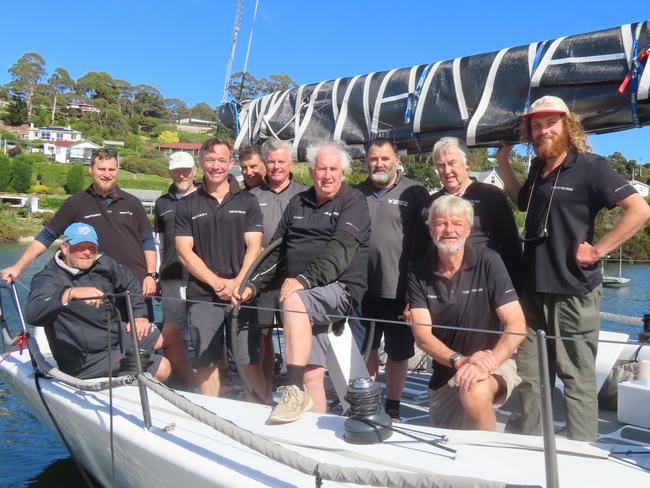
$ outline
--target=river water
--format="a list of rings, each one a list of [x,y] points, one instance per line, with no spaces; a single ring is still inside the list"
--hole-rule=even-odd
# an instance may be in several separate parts
[[[84,481],[61,442],[38,422],[6,387],[0,379],[0,487],[24,487],[51,488],[63,486],[70,488],[85,487]],[[631,279],[629,285],[619,289],[605,288],[601,310],[607,312],[638,317],[650,312],[650,265],[640,264],[623,264],[622,275]],[[24,250],[25,245],[0,244],[0,269],[12,264]],[[42,268],[44,264],[52,256],[52,251],[48,251],[25,270],[18,281],[28,284],[33,274]],[[603,329],[625,332],[635,339],[641,328],[623,324],[603,321],[602,325]],[[7,294],[3,292],[3,301],[7,320],[13,334],[17,333],[18,325]],[[606,266],[606,274],[618,275],[618,262]],[[27,291],[21,286],[17,286],[23,305],[26,301]]]

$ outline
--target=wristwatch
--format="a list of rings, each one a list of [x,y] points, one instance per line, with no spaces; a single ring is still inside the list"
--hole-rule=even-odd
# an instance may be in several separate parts
[[[456,365],[457,361],[461,359],[464,356],[460,353],[456,352],[449,357],[449,362],[450,366],[454,369],[457,369]]]
[[[152,278],[157,282],[159,282],[160,278],[160,274],[157,272],[149,272],[144,275]]]

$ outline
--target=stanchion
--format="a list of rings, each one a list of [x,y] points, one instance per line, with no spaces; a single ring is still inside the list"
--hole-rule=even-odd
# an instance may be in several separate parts
[[[547,488],[559,488],[559,478],[556,447],[552,407],[552,388],[550,381],[546,340],[546,333],[542,330],[537,330],[536,334],[537,338],[538,361],[540,378],[541,414],[542,414],[543,436],[546,479],[546,484]]]
[[[131,297],[129,292],[125,293],[128,317],[131,328],[130,334],[132,338],[133,345],[135,353],[135,359],[137,375],[137,380],[141,402],[145,429],[149,430],[152,425],[150,410],[146,388],[141,379],[142,372],[142,366],[140,358],[138,341],[134,318],[133,314]]]

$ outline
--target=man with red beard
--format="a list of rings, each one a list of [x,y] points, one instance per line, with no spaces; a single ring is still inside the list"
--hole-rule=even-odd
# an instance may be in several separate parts
[[[558,375],[564,384],[568,439],[591,441],[596,439],[598,419],[595,362],[600,321],[599,306],[602,292],[601,277],[597,264],[599,259],[634,235],[650,216],[650,207],[628,182],[618,175],[605,159],[592,153],[579,119],[559,97],[544,96],[533,103],[523,117],[520,128],[523,140],[534,148],[537,156],[532,163],[528,177],[522,186],[516,179],[508,161],[510,146],[503,146],[497,153],[499,168],[510,197],[526,215],[524,226],[524,264],[523,305],[529,333],[517,353],[517,368],[522,381],[519,389],[522,400],[522,429],[525,434],[539,434],[541,430],[538,365],[534,331],[542,329],[549,335],[562,336],[568,340],[549,341],[549,358],[551,381]],[[623,209],[623,214],[615,226],[598,241],[594,242],[595,217],[602,208],[610,209],[617,205]]]

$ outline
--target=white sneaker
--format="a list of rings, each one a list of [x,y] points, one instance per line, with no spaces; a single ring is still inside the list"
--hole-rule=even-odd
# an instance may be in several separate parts
[[[313,402],[308,392],[301,390],[297,385],[287,385],[278,387],[278,391],[282,393],[282,397],[272,411],[268,419],[269,423],[279,424],[292,422],[300,419],[303,414],[312,408]]]

